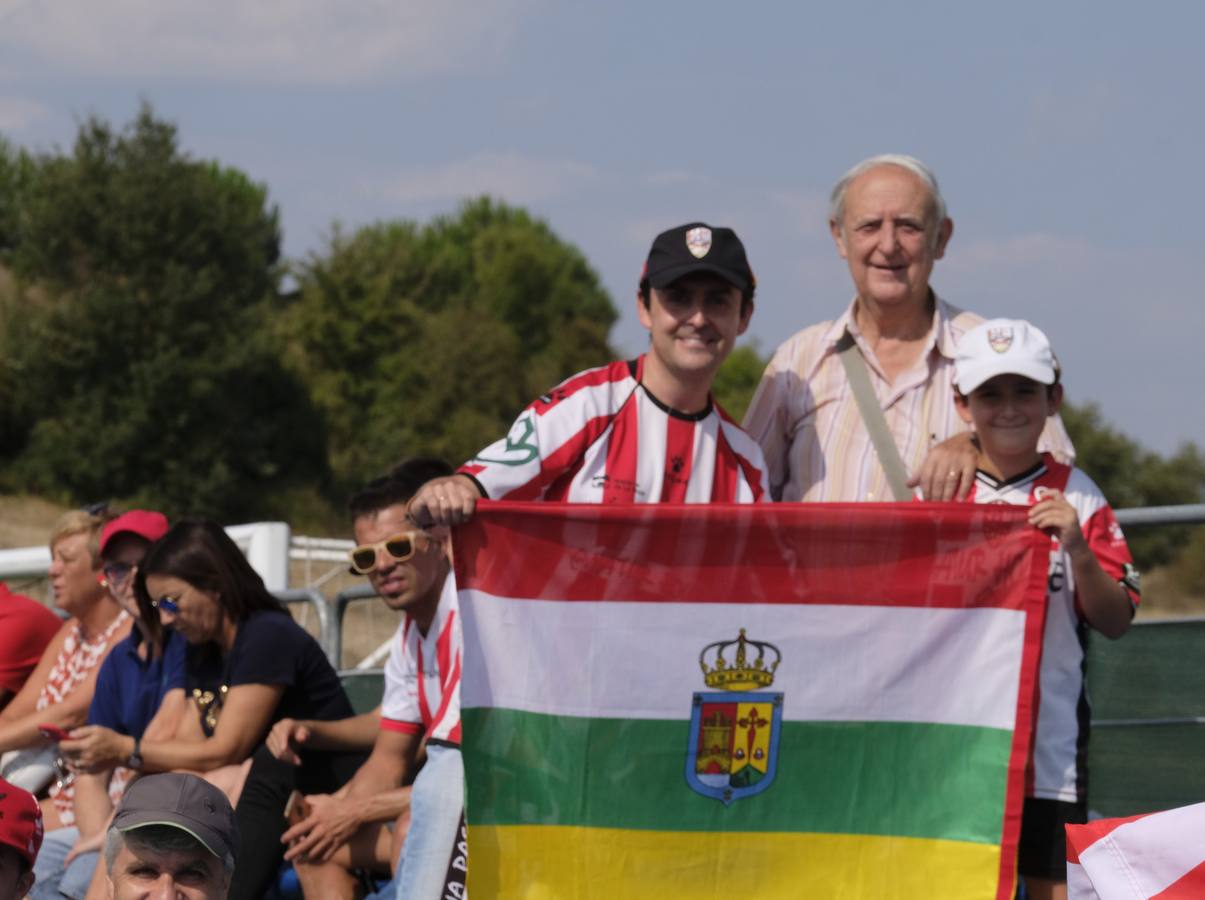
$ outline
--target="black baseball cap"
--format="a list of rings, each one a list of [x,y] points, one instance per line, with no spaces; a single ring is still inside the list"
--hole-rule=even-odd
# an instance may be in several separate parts
[[[163,825],[181,829],[196,839],[212,854],[223,861],[228,853],[233,858],[237,853],[238,831],[231,805],[222,791],[202,778],[187,773],[162,773],[140,777],[127,789],[114,817],[113,826],[123,833],[150,825]]]
[[[719,276],[747,294],[756,286],[756,280],[747,259],[744,246],[732,229],[723,227],[714,228],[702,222],[693,222],[667,230],[656,237],[647,258],[641,280],[647,279],[652,288],[663,289],[682,277],[698,272],[709,272]]]

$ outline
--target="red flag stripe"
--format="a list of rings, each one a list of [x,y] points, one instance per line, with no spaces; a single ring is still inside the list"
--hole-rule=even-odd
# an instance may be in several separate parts
[[[1020,610],[1025,591],[1005,591],[1000,584],[983,585],[978,577],[989,559],[1015,559],[1002,578],[1024,586],[1045,577],[1046,556],[1032,550],[1049,547],[1045,535],[1028,525],[1023,507],[960,504],[734,504],[629,506],[489,503],[493,524],[487,537],[478,519],[458,528],[457,586],[509,598],[593,601],[610,595],[606,587],[620,578],[625,585],[624,602],[733,602],[735,591],[755,591],[758,602],[777,604],[891,604],[939,608],[1000,607],[1000,595]],[[874,539],[888,520],[910,537],[888,552]],[[717,534],[727,542],[727,559],[700,559],[691,547],[714,547]],[[946,548],[937,570],[922,549],[936,542]],[[556,563],[563,547],[570,547],[571,564]],[[728,562],[739,559],[741,578],[736,579]],[[652,528],[632,528],[632,522],[657,522]],[[784,551],[795,565],[783,566]]]

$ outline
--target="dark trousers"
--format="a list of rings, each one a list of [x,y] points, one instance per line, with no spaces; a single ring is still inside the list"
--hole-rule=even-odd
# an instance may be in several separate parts
[[[229,895],[230,900],[259,900],[269,889],[275,880],[284,852],[281,837],[286,829],[284,810],[289,795],[295,788],[304,794],[332,793],[350,780],[359,767],[367,758],[367,754],[314,752],[302,754],[303,766],[297,767],[276,759],[262,744],[253,755],[253,762],[235,812],[240,835],[238,855]]]

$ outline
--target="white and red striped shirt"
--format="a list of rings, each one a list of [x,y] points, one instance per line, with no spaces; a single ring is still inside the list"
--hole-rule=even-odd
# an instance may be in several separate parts
[[[483,450],[459,470],[473,478],[490,499],[559,501],[592,503],[719,502],[755,502],[767,499],[765,467],[760,447],[712,401],[699,414],[684,414],[671,409],[650,394],[642,383],[644,358],[612,364],[576,374],[527,407],[505,437]]]
[[[1048,579],[1048,603],[1039,677],[1038,719],[1034,742],[1032,781],[1027,790],[1028,796],[1072,802],[1083,798],[1086,786],[1086,759],[1090,710],[1082,676],[1087,624],[1078,603],[1071,562],[1056,538],[1052,538]],[[1111,508],[1097,485],[1079,469],[1059,463],[1049,454],[1043,454],[1041,464],[1003,483],[980,471],[968,499],[977,503],[1000,503],[1031,507],[1049,490],[1060,490],[1077,513],[1086,542],[1106,573],[1124,585],[1135,605],[1138,600],[1138,579],[1125,538]]]
[[[426,733],[428,741],[459,746],[461,739],[459,686],[461,675],[462,640],[457,593],[453,573],[449,571],[445,579],[435,616],[426,634],[421,634],[410,615],[406,615],[396,631],[385,670],[385,690],[382,702],[382,729],[412,734]]]

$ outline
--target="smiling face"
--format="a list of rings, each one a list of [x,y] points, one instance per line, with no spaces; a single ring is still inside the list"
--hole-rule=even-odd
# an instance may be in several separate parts
[[[897,307],[910,304],[922,309],[927,302],[930,276],[935,261],[943,256],[952,228],[951,220],[935,221],[933,200],[926,185],[916,174],[894,165],[884,165],[872,169],[855,178],[847,187],[842,220],[829,222],[840,256],[846,260],[860,300],[871,309]]]
[[[651,336],[650,364],[674,381],[684,384],[706,382],[708,387],[718,368],[734,347],[736,338],[747,329],[752,312],[752,302],[743,304],[740,290],[719,276],[702,273],[684,277],[661,289],[651,289],[648,305],[638,295],[637,308],[640,320]]]
[[[407,560],[398,560],[382,547],[377,548],[375,568],[366,574],[370,582],[386,605],[392,609],[410,613],[424,629],[433,616],[439,600],[448,566],[442,543],[436,539],[419,535],[413,540],[414,552]],[[379,544],[396,535],[414,531],[414,525],[406,516],[406,504],[395,504],[370,514],[357,517],[352,525],[357,545]]]
[[[973,425],[981,446],[981,468],[998,478],[1006,479],[1025,471],[1039,462],[1038,441],[1048,417],[1058,410],[1062,394],[1061,385],[1047,386],[1024,376],[1013,374],[1003,374],[990,379],[967,395],[955,395],[956,408],[962,420]]]
[[[89,547],[91,536],[87,531],[60,537],[51,548],[52,562],[48,571],[57,606],[70,615],[78,617],[89,609],[91,605],[104,596],[106,590],[99,583],[97,570],[94,566]]]
[[[170,626],[191,644],[197,645],[222,639],[227,625],[227,620],[216,592],[201,590],[178,578],[166,575],[153,574],[146,576],[145,583],[147,593],[153,604],[158,604],[160,621],[165,627]],[[164,608],[164,599],[175,606],[177,611],[172,612]]]

